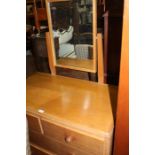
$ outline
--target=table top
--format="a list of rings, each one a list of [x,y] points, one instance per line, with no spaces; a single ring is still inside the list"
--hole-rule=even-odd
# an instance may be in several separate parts
[[[57,76],[51,76],[50,74],[40,73],[35,73],[28,78],[26,82],[26,103],[27,112],[34,112],[39,114],[39,115],[48,117],[50,119],[54,119],[65,124],[65,125],[70,126],[84,130],[90,131],[97,131],[96,133],[104,134],[109,133],[113,131],[114,123],[112,109],[112,104],[116,104],[117,92],[117,87],[104,84],[100,84],[93,82],[77,79],[66,77],[55,75]],[[41,114],[40,112],[41,109]]]

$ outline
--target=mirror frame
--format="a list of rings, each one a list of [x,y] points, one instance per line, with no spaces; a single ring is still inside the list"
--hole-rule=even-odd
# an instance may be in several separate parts
[[[65,64],[63,64],[57,63],[54,44],[53,32],[52,27],[53,27],[52,22],[52,17],[50,7],[50,3],[55,2],[66,2],[71,0],[45,0],[46,4],[46,9],[47,13],[48,23],[50,38],[51,45],[53,58],[53,63],[55,67],[66,68],[76,70],[88,72],[95,73],[97,72],[97,4],[96,0],[92,0],[92,2],[93,22],[92,27],[93,25],[93,34],[92,32],[93,38],[93,59],[91,60],[87,60],[73,59],[71,63],[75,61],[76,64],[79,64],[79,66],[75,66],[70,64],[70,62],[68,62]],[[87,67],[79,67],[85,65]]]

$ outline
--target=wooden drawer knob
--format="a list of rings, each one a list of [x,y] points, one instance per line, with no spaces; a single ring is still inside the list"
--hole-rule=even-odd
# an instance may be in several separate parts
[[[72,142],[73,141],[73,137],[71,136],[66,136],[65,138],[65,142],[68,143]],[[74,155],[74,154],[73,153],[73,155]]]

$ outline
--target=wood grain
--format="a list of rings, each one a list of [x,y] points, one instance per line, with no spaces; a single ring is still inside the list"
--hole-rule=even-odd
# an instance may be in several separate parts
[[[122,46],[121,55],[120,74],[119,84],[118,97],[117,109],[116,118],[116,123],[114,147],[114,155],[128,155],[129,153],[129,13],[128,15],[129,11],[128,0],[125,0],[124,7],[123,26],[123,31]]]
[[[52,19],[51,15],[50,4],[48,0],[45,0],[46,8],[48,22],[49,32],[49,36],[46,38],[48,39],[47,42],[49,42],[50,47],[49,51],[53,53],[50,55],[48,55],[50,60],[51,60],[54,66],[56,66],[56,57],[54,44],[54,40],[50,38],[53,38],[52,22],[51,17]]]
[[[57,155],[55,154],[50,152],[36,145],[31,143],[30,145],[31,151],[31,155]]]
[[[35,26],[38,31],[40,30],[40,25],[38,17],[37,10],[36,0],[33,0],[34,4],[34,8],[33,12],[35,21]]]
[[[42,135],[35,132],[30,132],[30,139],[31,143],[37,145],[39,147],[43,148],[49,152],[52,152],[58,155],[92,155],[94,154],[90,154],[84,151],[82,151],[77,148],[71,147],[66,144],[61,143],[54,139],[52,139]]]
[[[68,146],[75,147],[86,152],[96,155],[100,155],[104,154],[104,137],[102,141],[80,133],[76,132],[75,132],[64,127],[58,126],[54,124],[50,123],[45,120],[41,120],[45,136],[49,136],[47,137],[55,139],[64,144],[68,144]],[[94,147],[89,147],[92,146]]]
[[[43,109],[44,113],[39,115],[52,119],[59,121],[57,122],[62,122],[66,125],[73,126],[82,130],[86,130],[88,132],[92,132],[97,134],[95,135],[100,135],[99,137],[107,134],[109,135],[113,130],[114,124],[111,104],[115,104],[114,100],[110,99],[117,95],[116,90],[113,96],[110,96],[110,89],[114,88],[113,86],[98,84],[94,82],[90,82],[82,80],[65,77],[59,76],[51,76],[48,74],[36,73],[27,79],[27,111],[32,111],[38,113],[38,109]],[[114,103],[111,103],[112,100]]]
[[[41,127],[39,122],[39,118],[31,115],[27,114],[27,116],[26,116],[28,121],[28,125],[29,129],[30,129],[37,132],[42,133]]]
[[[76,70],[80,70],[82,71],[95,73],[96,71],[95,69],[94,71],[93,60],[88,59],[88,60],[77,59],[65,58],[61,58],[57,60],[57,62],[56,66],[59,67],[72,69]]]
[[[93,68],[94,72],[97,72],[97,4],[96,0],[92,0],[93,4],[93,11],[92,9],[93,15]]]
[[[47,18],[46,9],[44,8],[37,8],[38,22],[45,20],[47,20]]]
[[[54,56],[52,50],[52,45],[51,45],[49,32],[47,32],[45,33],[46,37],[46,41],[47,51],[48,55],[49,65],[51,72],[52,75],[56,75],[56,70],[53,60],[54,60]]]
[[[102,40],[103,40],[101,32],[100,34],[97,34],[97,43],[98,47],[97,45],[98,57],[98,82],[100,83],[104,83],[104,64],[103,49],[103,44]]]

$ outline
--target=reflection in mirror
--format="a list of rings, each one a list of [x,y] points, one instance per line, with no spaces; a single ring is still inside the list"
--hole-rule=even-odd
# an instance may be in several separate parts
[[[91,60],[93,59],[93,27],[92,20],[93,22],[92,13],[92,0],[65,0],[67,1],[52,2],[50,3],[50,7],[52,22],[52,28],[54,44],[56,61],[57,60],[63,58],[63,59],[68,58],[70,59]]]

